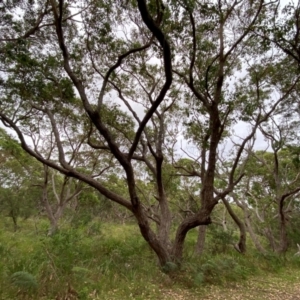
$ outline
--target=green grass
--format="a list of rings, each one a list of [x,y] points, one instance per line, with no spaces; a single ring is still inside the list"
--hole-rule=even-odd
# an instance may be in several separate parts
[[[213,291],[223,290],[220,295],[225,294],[226,286],[238,285],[243,289],[242,284],[246,279],[267,278],[275,276],[284,278],[280,282],[292,282],[300,268],[300,257],[288,256],[284,259],[274,255],[262,256],[251,249],[246,255],[239,255],[229,247],[225,253],[211,255],[210,250],[217,246],[213,238],[209,237],[207,241],[207,249],[203,256],[199,258],[193,255],[193,249],[196,239],[196,231],[192,231],[187,238],[185,258],[180,270],[170,277],[162,272],[158,265],[157,259],[145,241],[141,237],[137,226],[131,225],[102,224],[98,219],[83,225],[72,227],[65,223],[57,234],[52,237],[47,237],[47,222],[43,220],[27,220],[20,223],[21,230],[13,232],[2,223],[0,229],[0,299],[50,299],[93,299],[197,299],[205,294],[209,300],[212,286],[216,287]]]

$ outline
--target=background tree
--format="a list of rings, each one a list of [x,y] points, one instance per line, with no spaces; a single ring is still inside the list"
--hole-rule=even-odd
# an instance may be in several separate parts
[[[35,179],[39,177],[40,173],[40,165],[30,156],[25,153],[19,145],[17,141],[0,128],[0,187],[1,191],[0,196],[0,200],[1,212],[3,216],[11,218],[14,226],[14,230],[18,230],[18,218],[20,217],[27,218],[38,212],[40,205],[40,196],[38,190],[33,183]]]

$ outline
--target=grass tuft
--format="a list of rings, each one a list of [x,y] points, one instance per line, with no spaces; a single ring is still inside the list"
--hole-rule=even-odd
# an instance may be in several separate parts
[[[13,299],[35,299],[44,300],[69,298],[86,300],[107,299],[111,300],[116,299],[197,299],[201,297],[207,299],[218,299],[207,295],[217,290],[226,294],[227,286],[240,285],[249,281],[254,282],[253,286],[257,286],[259,278],[273,278],[277,276],[282,282],[293,281],[300,266],[300,257],[287,254],[285,258],[274,254],[260,255],[252,249],[245,255],[240,255],[228,246],[218,246],[225,251],[212,255],[209,250],[218,248],[210,246],[215,240],[208,237],[206,249],[201,257],[196,256],[193,251],[197,236],[192,232],[187,241],[185,258],[180,267],[169,261],[161,270],[157,259],[147,244],[140,235],[137,226],[128,224],[120,225],[99,223],[95,220],[73,227],[65,223],[55,235],[48,237],[44,220],[33,222],[29,220],[18,232],[12,233],[3,227],[0,231],[0,299],[8,300]],[[245,287],[238,287],[243,291]]]

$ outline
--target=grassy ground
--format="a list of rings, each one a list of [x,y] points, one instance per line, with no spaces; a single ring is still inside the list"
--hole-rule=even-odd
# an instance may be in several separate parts
[[[77,223],[70,226],[64,225],[60,232],[51,238],[46,236],[48,222],[41,220],[27,220],[22,223],[19,231],[14,233],[6,223],[0,223],[0,300],[21,299],[39,299],[43,300],[57,299],[105,299],[109,300],[118,299],[229,299],[300,299],[300,289],[298,285],[300,274],[300,259],[291,255],[284,258],[280,258],[273,255],[263,257],[252,250],[245,256],[241,256],[215,239],[208,238],[209,250],[200,258],[193,256],[193,249],[196,238],[196,233],[191,233],[188,238],[184,262],[180,271],[170,277],[159,269],[155,256],[141,237],[136,227],[132,225],[123,225],[105,224],[95,221],[84,224]]]
[[[239,300],[246,299],[263,300],[261,299],[276,300],[274,299],[283,300],[295,300],[300,299],[300,288],[299,284],[300,274],[300,269],[286,269],[278,272],[279,273],[266,274],[255,277],[251,277],[240,283],[231,283],[226,287],[214,286],[210,286],[204,298],[203,299],[211,300],[226,299],[234,299]]]

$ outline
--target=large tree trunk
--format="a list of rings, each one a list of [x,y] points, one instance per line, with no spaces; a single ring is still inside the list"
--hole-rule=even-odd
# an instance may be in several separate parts
[[[277,251],[279,252],[277,253],[286,253],[286,252],[288,249],[288,240],[286,228],[286,223],[284,222],[283,221],[280,225],[280,242],[279,247]]]
[[[50,236],[54,235],[58,230],[58,221],[55,219],[51,219],[50,222],[50,226],[48,230],[48,234],[46,235]]]
[[[166,201],[161,201],[160,206],[161,215],[160,219],[160,223],[158,227],[158,237],[163,246],[165,247],[169,250],[171,250],[170,234],[171,222],[171,214],[166,199],[163,199]]]
[[[172,253],[173,253],[174,260],[179,262],[182,260],[183,252],[183,248],[185,239],[188,232],[191,229],[201,225],[207,225],[211,224],[211,213],[217,202],[213,202],[209,203],[204,203],[203,207],[199,210],[199,212],[191,216],[186,218],[180,225],[177,230],[174,242],[173,249]]]
[[[149,221],[148,223],[148,218],[141,205],[139,201],[137,201],[134,206],[133,209],[133,213],[135,216],[141,233],[143,237],[156,254],[158,258],[160,266],[163,267],[169,262],[171,261],[171,257],[170,253],[165,245],[161,241],[153,231],[150,226]]]

